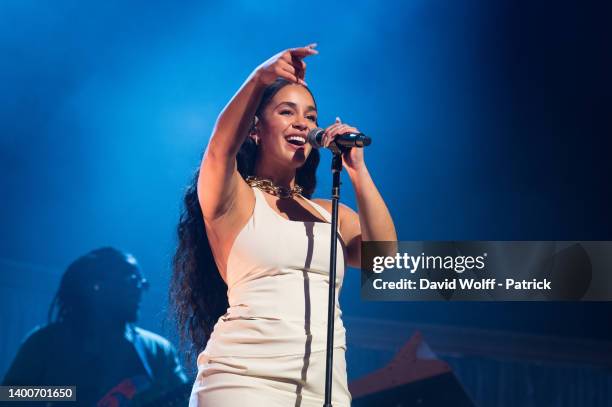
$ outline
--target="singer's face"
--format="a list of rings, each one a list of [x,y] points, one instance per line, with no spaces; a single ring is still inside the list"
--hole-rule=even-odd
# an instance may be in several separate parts
[[[317,113],[314,101],[309,91],[302,86],[290,84],[285,86],[278,91],[264,110],[262,115],[259,128],[260,134],[260,144],[261,158],[266,161],[272,161],[281,166],[290,166],[297,169],[304,164],[312,148],[307,141],[307,135],[309,131],[317,126]]]

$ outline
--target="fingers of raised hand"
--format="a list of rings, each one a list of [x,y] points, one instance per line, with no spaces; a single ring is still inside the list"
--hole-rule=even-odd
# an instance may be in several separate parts
[[[293,56],[300,58],[304,58],[311,55],[315,55],[319,52],[314,48],[318,45],[315,42],[304,47],[292,48],[288,50],[291,54]]]
[[[311,44],[305,47],[294,48],[282,51],[271,59],[268,69],[272,71],[277,75],[293,82],[299,83],[303,85],[307,85],[304,81],[306,69],[306,64],[302,58],[319,53],[314,48],[317,44]]]
[[[282,77],[293,82],[300,83],[305,85],[304,79],[305,75],[306,64],[300,59],[293,57],[288,51],[281,54],[280,58],[277,59],[273,65],[273,69],[277,75]]]
[[[298,78],[303,80],[305,78],[306,68],[306,64],[303,60],[303,59],[297,56],[292,54],[291,59],[291,63],[294,68],[295,68],[296,74]]]
[[[277,77],[281,77],[289,81],[305,85],[305,83],[301,77],[302,73],[297,70],[295,66],[283,60],[278,60],[270,69],[274,76],[273,80]]]
[[[319,54],[314,48],[317,44],[311,44],[305,47],[288,49],[280,52],[261,64],[257,69],[257,76],[264,84],[268,85],[272,83],[277,77],[281,77],[293,82],[299,83],[306,86],[304,80],[306,68],[306,64],[302,59],[310,55]]]
[[[283,77],[292,81],[297,81],[296,69],[292,64],[283,60],[279,60],[275,67],[275,71],[278,75]]]
[[[295,58],[292,60],[293,64],[294,69],[295,68],[296,72],[296,76],[301,79],[305,78],[306,67],[306,63],[303,60]]]

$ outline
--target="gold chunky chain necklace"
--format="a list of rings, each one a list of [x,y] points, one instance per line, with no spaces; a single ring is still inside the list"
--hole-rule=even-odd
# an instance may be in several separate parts
[[[258,188],[261,190],[281,198],[290,198],[301,193],[303,189],[302,187],[296,184],[293,188],[287,188],[280,186],[276,185],[273,181],[255,176],[248,176],[245,181],[252,187]]]

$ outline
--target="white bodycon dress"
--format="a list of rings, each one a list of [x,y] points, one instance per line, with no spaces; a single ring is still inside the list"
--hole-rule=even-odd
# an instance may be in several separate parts
[[[287,220],[271,208],[260,190],[254,187],[255,205],[252,216],[237,236],[228,256],[226,279],[229,307],[226,314],[219,318],[205,349],[198,357],[198,373],[191,394],[190,407],[302,406],[322,406],[324,401],[325,367],[329,270],[330,213],[315,203],[308,201],[327,222],[304,222]],[[336,300],[335,317],[332,404],[336,407],[350,406],[351,398],[348,388],[345,360],[346,340],[339,306]],[[345,270],[345,248],[338,238],[336,299],[339,294]]]

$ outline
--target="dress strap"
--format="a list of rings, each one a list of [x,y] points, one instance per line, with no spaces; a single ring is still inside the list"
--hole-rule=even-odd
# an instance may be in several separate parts
[[[262,193],[259,189],[259,188],[252,186],[249,187],[254,191],[254,196],[255,194],[256,201],[260,199],[261,198],[263,198]]]
[[[329,212],[324,208],[322,206],[311,200],[306,198],[300,194],[300,196],[308,202],[324,219],[327,223],[331,223],[331,213]]]
[[[325,208],[313,201],[302,196],[316,211],[322,216],[328,224],[331,224],[331,213],[325,209]],[[338,227],[338,234],[341,239],[342,235]]]
[[[263,191],[256,187],[252,186],[251,188],[254,192],[255,198],[255,205],[253,215],[253,221],[256,225],[258,218],[261,224],[266,224],[270,225],[272,223],[266,223],[277,220],[282,217],[273,210],[267,202]]]
[[[256,187],[255,187],[250,186],[253,191],[255,199],[255,204],[253,214],[260,213],[266,209],[261,206],[263,205],[267,205],[265,201],[265,197],[263,196],[263,192]]]

